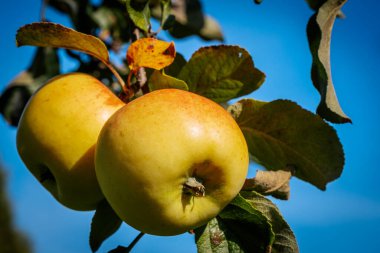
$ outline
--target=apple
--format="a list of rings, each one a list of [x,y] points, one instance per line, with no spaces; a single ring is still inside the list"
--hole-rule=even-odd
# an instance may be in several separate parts
[[[18,152],[26,166],[42,185],[61,203],[67,207],[77,210],[90,210],[95,209],[98,202],[104,198],[97,181],[95,173],[94,152],[99,132],[108,118],[117,110],[125,104],[103,84],[95,78],[89,75],[80,73],[71,73],[54,78],[40,88],[29,101],[24,110],[19,123],[17,134],[17,146]]]
[[[99,136],[95,157],[95,169],[98,180],[105,197],[120,218],[128,224],[142,232],[158,235],[176,235],[205,224],[214,217],[236,196],[243,186],[247,173],[249,161],[246,141],[238,125],[225,109],[211,100],[187,91],[172,89],[162,89],[144,95],[127,104],[110,117],[104,126]]]

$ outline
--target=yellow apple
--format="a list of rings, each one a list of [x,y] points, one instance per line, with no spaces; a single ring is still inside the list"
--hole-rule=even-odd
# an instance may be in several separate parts
[[[104,198],[99,187],[95,174],[94,155],[96,143],[100,130],[111,115],[125,104],[97,79],[89,75],[80,73],[72,73],[56,77],[40,88],[32,97],[25,108],[19,123],[17,135],[17,146],[18,152],[26,166],[38,180],[59,202],[68,207],[77,210],[88,210],[95,209],[98,202]]]
[[[134,228],[146,233],[158,235],[175,235],[203,225],[218,214],[241,190],[247,174],[249,159],[246,141],[238,125],[225,109],[207,98],[185,91],[173,89],[162,89],[147,94],[129,103],[112,115],[103,128],[99,136],[95,159],[96,174],[101,188],[106,198],[119,217]]]

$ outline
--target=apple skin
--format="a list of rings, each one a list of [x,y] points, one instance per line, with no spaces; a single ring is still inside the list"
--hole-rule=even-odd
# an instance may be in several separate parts
[[[108,118],[117,110],[126,104],[120,100],[103,84],[95,78],[89,75],[80,73],[72,73],[55,77],[39,89],[28,102],[24,110],[19,123],[17,134],[17,146],[18,152],[25,165],[43,186],[62,204],[69,208],[77,210],[90,210],[95,209],[98,202],[104,198],[97,181],[95,173],[94,156],[95,148],[99,132]]]
[[[101,188],[107,200],[121,219],[136,229],[146,233],[157,235],[173,235],[180,234],[205,224],[219,213],[241,190],[247,175],[249,159],[246,141],[238,125],[225,109],[207,98],[185,91],[173,89],[162,89],[147,94],[129,103],[114,114],[105,124],[99,136],[95,159],[96,174]],[[194,177],[205,186],[205,196],[195,196],[184,192],[184,185],[190,177]]]

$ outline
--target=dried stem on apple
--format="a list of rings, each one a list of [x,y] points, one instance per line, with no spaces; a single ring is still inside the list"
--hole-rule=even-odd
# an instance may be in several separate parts
[[[183,186],[183,189],[184,193],[190,194],[196,197],[204,197],[205,195],[205,186],[194,177],[189,177]]]

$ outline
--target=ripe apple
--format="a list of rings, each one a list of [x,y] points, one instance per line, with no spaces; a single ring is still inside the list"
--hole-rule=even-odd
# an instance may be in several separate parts
[[[238,125],[225,109],[207,98],[185,91],[173,89],[162,89],[147,94],[129,103],[112,115],[103,128],[99,136],[95,159],[96,174],[101,188],[106,198],[119,217],[134,228],[146,233],[158,235],[175,235],[203,225],[218,214],[241,190],[247,174],[249,159],[246,141]]]
[[[17,135],[17,146],[18,152],[26,166],[37,179],[59,202],[68,207],[77,210],[88,210],[95,209],[98,202],[104,198],[96,179],[94,163],[94,152],[99,132],[108,118],[117,110],[125,104],[114,95],[108,88],[95,78],[89,75],[80,73],[70,73],[72,74],[61,75],[51,80],[37,91],[28,102],[20,120]]]

